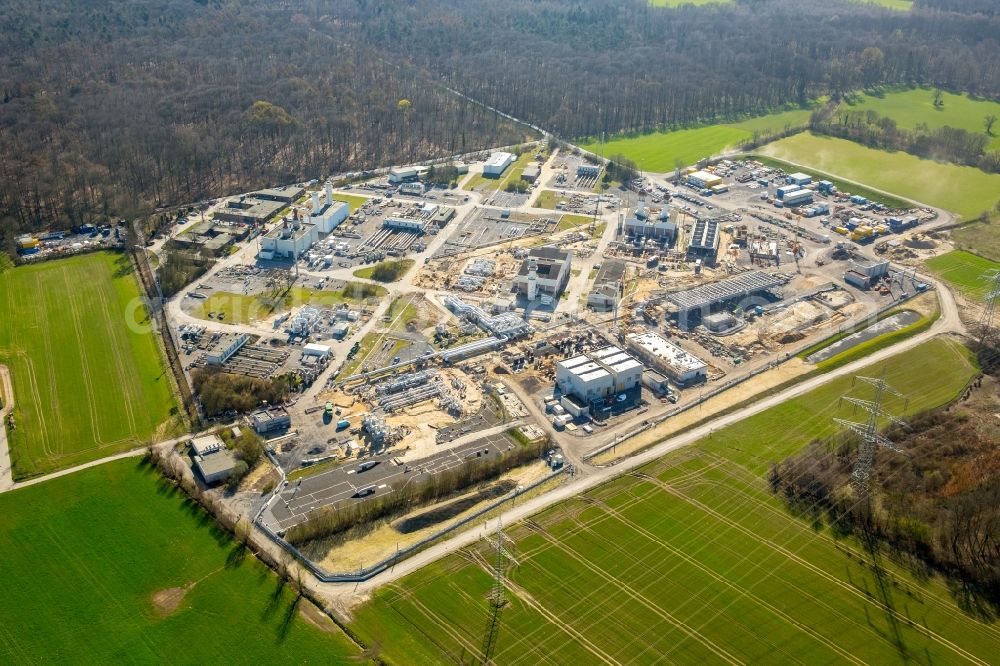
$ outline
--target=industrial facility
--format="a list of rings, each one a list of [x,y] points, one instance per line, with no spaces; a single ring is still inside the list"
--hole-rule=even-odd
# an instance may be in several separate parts
[[[515,160],[515,156],[508,152],[495,152],[490,155],[488,159],[484,164],[483,169],[483,175],[486,177],[499,178],[504,172]]]
[[[597,413],[608,411],[613,404],[626,402],[631,396],[630,407],[638,398],[638,390],[641,386],[643,367],[641,363],[618,347],[609,346],[556,363],[556,385],[561,393],[560,403],[567,412],[576,417],[589,416],[592,409]]]
[[[728,304],[734,304],[748,297],[765,293],[786,283],[788,279],[781,275],[754,271],[735,277],[668,295],[666,299],[677,308],[677,320],[680,327],[686,329],[697,324],[700,317]]]
[[[707,364],[703,361],[672,342],[653,332],[633,333],[626,336],[628,347],[641,360],[655,369],[666,374],[673,382],[682,386],[690,385],[707,379]]]
[[[673,243],[677,235],[677,224],[675,219],[671,219],[671,213],[669,207],[664,204],[659,212],[652,213],[646,209],[645,203],[641,200],[633,214],[625,221],[625,235],[635,242],[648,241],[653,241],[663,245]]]
[[[569,278],[572,259],[572,252],[553,247],[545,246],[531,249],[521,265],[515,284],[518,291],[529,303],[542,296],[544,304],[546,300],[550,303],[560,295],[565,287]]]
[[[603,263],[595,279],[587,298],[587,306],[597,311],[610,311],[617,308],[623,293],[626,268],[626,262],[610,258]]]

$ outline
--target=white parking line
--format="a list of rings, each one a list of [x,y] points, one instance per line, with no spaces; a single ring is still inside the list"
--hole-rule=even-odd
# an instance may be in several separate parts
[[[387,486],[387,484],[381,484],[377,487],[380,489],[386,488]]]

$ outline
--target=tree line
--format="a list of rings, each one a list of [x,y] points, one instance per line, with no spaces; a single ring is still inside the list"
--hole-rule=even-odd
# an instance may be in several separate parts
[[[841,108],[832,113],[814,113],[809,127],[815,132],[848,139],[873,148],[904,151],[922,157],[947,161],[977,167],[985,171],[996,173],[1000,171],[1000,150],[988,149],[997,121],[996,115],[988,114],[983,117],[983,132],[972,132],[961,128],[943,127],[932,129],[920,122],[912,131],[900,128],[894,119],[881,115],[871,110],[864,111]]]

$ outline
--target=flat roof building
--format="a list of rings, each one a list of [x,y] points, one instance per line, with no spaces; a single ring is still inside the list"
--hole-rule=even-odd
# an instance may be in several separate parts
[[[677,384],[686,385],[707,379],[707,364],[700,359],[679,346],[652,332],[627,334],[626,340],[630,350],[634,352],[639,358],[659,371],[663,372]]]
[[[619,302],[622,295],[626,265],[624,261],[612,259],[604,262],[599,271],[587,300],[587,306],[598,311],[609,311],[614,309]]]
[[[204,359],[207,364],[221,366],[233,356],[241,347],[247,343],[249,339],[249,335],[245,333],[221,333],[215,339],[211,341],[207,349],[205,350]]]
[[[577,168],[577,177],[595,177],[600,174],[602,167],[599,165],[593,165],[584,163],[579,165]]]
[[[556,364],[556,385],[562,394],[576,398],[575,406],[588,405],[596,401],[602,401],[608,397],[635,389],[641,385],[643,367],[641,363],[618,347],[610,346],[599,350],[565,359]]]
[[[387,217],[382,224],[382,228],[401,230],[420,234],[423,233],[428,223],[426,221],[403,218]]]
[[[234,455],[224,444],[218,435],[213,434],[192,439],[190,443],[193,465],[206,485],[211,485],[229,478],[234,471],[237,461]]]
[[[525,296],[528,301],[533,301],[537,296],[542,294],[557,297],[564,289],[569,279],[572,257],[572,252],[554,247],[541,247],[531,249],[522,264],[515,282],[518,292]]]
[[[251,193],[256,199],[276,201],[287,203],[292,203],[296,201],[305,194],[305,189],[298,186],[283,186],[285,187],[268,188]]]
[[[214,219],[218,220],[250,224],[262,224],[274,218],[287,205],[284,201],[257,199],[251,196],[229,201],[226,206],[214,213]]]
[[[536,165],[528,165],[522,172],[521,179],[531,183],[535,182],[540,175],[540,167]]]
[[[389,184],[400,184],[400,183],[416,181],[419,177],[419,173],[416,167],[393,167],[389,169],[388,180]]]
[[[273,407],[259,410],[250,415],[250,422],[255,432],[262,435],[276,431],[288,429],[291,425],[291,419],[287,411],[280,407],[276,408]]]
[[[493,152],[484,164],[483,171],[484,176],[489,177],[500,177],[506,169],[514,162],[515,156],[508,152]]]

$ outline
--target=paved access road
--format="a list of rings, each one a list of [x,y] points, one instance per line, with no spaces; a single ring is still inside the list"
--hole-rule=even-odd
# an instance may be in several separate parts
[[[507,424],[498,432],[493,432],[425,458],[408,463],[397,464],[394,460],[400,454],[391,453],[360,460],[353,460],[334,469],[289,482],[263,515],[263,522],[276,531],[282,531],[302,522],[311,511],[343,502],[362,501],[392,492],[392,486],[399,483],[420,482],[424,475],[432,475],[457,466],[471,459],[494,457],[517,446],[502,433],[511,424]],[[373,486],[375,492],[359,497],[358,490]],[[362,470],[362,465],[377,463],[369,469]]]

